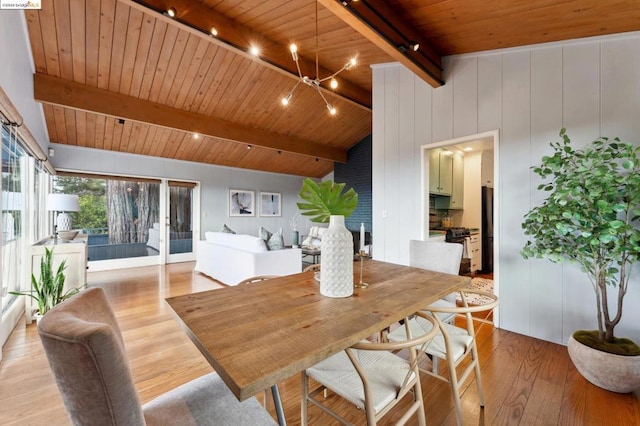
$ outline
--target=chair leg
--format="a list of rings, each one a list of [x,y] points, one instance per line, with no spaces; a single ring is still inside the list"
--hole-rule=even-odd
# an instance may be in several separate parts
[[[472,357],[475,363],[474,369],[479,399],[481,409],[484,408],[484,399],[482,381],[479,361],[477,349],[474,342],[472,350]]]
[[[457,425],[462,426],[463,415],[459,390],[459,386],[455,364],[451,357],[447,357],[447,365],[449,370],[450,384],[456,413]]]
[[[414,399],[419,403],[418,412],[417,411],[418,417],[418,422],[419,426],[426,426],[426,421],[424,401],[422,397],[421,385],[419,373],[418,371],[418,378],[414,387]]]
[[[302,382],[301,385],[301,426],[307,426],[308,405],[307,407],[308,401],[308,378],[304,369],[301,373]]]

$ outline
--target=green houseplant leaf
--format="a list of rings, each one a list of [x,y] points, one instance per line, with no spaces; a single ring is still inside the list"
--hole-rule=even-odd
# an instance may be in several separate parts
[[[345,183],[335,183],[331,180],[329,180],[317,183],[311,179],[305,178],[299,196],[304,201],[296,203],[304,216],[311,216],[310,220],[319,223],[328,223],[331,215],[342,215],[346,217],[350,216],[358,205],[358,196],[353,187],[343,193]]]
[[[522,227],[528,240],[521,251],[523,258],[546,258],[554,262],[570,261],[579,264],[588,277],[596,296],[596,315],[598,326],[599,350],[616,351],[606,347],[614,342],[614,329],[622,317],[623,300],[628,288],[631,265],[637,261],[640,255],[640,231],[636,218],[640,205],[640,149],[619,140],[601,137],[580,149],[574,149],[564,127],[560,132],[561,142],[552,142],[553,155],[543,156],[541,165],[532,167],[533,172],[546,181],[537,187],[548,195],[539,206],[535,207],[524,216]]]
[[[38,279],[32,274],[31,279],[32,291],[13,291],[9,294],[28,296],[35,300],[38,306],[38,312],[43,315],[56,305],[78,293],[81,288],[76,288],[70,289],[64,292],[65,276],[64,272],[67,266],[65,259],[61,262],[56,270],[54,270],[53,263],[53,249],[45,248],[45,254],[40,261],[40,275]]]

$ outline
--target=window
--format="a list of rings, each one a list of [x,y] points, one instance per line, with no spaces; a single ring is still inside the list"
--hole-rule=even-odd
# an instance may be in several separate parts
[[[153,232],[159,225],[159,211],[160,181],[153,180],[106,176],[96,176],[67,173],[62,173],[53,178],[53,191],[57,193],[74,194],[79,196],[80,211],[72,213],[73,228],[81,230],[88,235],[89,261],[95,261],[159,255],[159,249],[155,243]]]

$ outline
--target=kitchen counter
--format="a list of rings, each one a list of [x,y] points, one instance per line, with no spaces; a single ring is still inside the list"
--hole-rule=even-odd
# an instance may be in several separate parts
[[[430,238],[435,237],[444,236],[446,235],[446,231],[442,230],[430,230],[429,232],[429,236]]]
[[[479,234],[480,231],[479,228],[469,228],[470,234]]]

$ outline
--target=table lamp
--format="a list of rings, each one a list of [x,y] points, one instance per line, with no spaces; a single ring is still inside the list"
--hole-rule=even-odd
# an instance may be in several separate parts
[[[55,193],[57,194],[49,194],[47,201],[47,209],[50,211],[57,211],[58,213],[56,220],[56,231],[70,231],[72,228],[72,217],[66,212],[74,212],[79,211],[79,199],[77,195]]]

